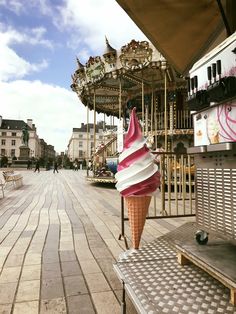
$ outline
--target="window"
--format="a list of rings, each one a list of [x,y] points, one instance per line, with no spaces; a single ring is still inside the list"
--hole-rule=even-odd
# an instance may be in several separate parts
[[[12,132],[12,136],[16,136],[16,132]]]
[[[15,146],[16,145],[16,141],[14,140],[10,141],[12,142],[12,146]]]
[[[79,143],[79,147],[83,147],[83,142],[80,141]]]
[[[103,136],[101,135],[99,135],[99,139],[103,139]]]
[[[6,136],[6,132],[2,132],[2,136]]]
[[[6,155],[6,150],[5,149],[1,149],[1,155],[4,156]]]
[[[3,144],[1,145],[6,145],[6,140],[4,139],[2,139],[1,143]]]
[[[83,151],[81,150],[79,150],[79,157],[83,157]]]
[[[11,149],[11,157],[14,157],[15,155],[15,149]]]
[[[93,139],[95,137],[92,135],[90,135],[90,138]]]
[[[83,134],[79,134],[79,138],[83,138]]]
[[[91,143],[91,147],[90,145],[91,149],[94,147],[94,143]]]

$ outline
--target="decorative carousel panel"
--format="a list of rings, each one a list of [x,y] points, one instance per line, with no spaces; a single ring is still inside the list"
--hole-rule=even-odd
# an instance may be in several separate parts
[[[104,64],[101,59],[102,58],[98,56],[96,57],[90,57],[87,63],[86,64],[86,73],[89,80],[94,83],[100,80],[104,77],[105,72],[105,68]]]
[[[142,68],[148,65],[152,59],[152,50],[149,46],[149,43],[146,41],[139,42],[134,40],[133,39],[130,43],[122,47],[121,50],[120,60],[122,65],[124,68],[133,70]]]

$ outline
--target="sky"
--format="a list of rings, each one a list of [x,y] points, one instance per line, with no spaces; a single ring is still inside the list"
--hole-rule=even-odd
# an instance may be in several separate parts
[[[81,102],[76,94],[70,89],[71,81],[71,76],[77,68],[76,57],[85,65],[90,56],[103,55],[105,48],[105,36],[107,37],[111,46],[118,50],[133,39],[142,40],[147,39],[115,0],[0,0],[0,115],[5,119],[18,119],[23,120],[32,119],[37,128],[37,134],[49,144],[53,145],[58,153],[66,150],[72,133],[72,129],[80,126],[82,122],[87,123],[86,108]],[[91,110],[89,122],[93,122],[93,114]],[[104,120],[103,116],[99,115],[96,120]],[[110,124],[110,118],[106,117],[106,123]]]

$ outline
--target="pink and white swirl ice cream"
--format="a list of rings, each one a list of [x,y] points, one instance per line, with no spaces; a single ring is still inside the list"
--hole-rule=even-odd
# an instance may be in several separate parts
[[[154,164],[154,157],[150,152],[142,135],[141,128],[135,113],[135,107],[132,111],[128,131],[125,137],[123,151],[119,158],[118,171],[115,176],[117,180],[116,188],[125,199],[128,211],[129,222],[132,236],[132,244],[134,249],[138,249],[141,237],[152,195],[156,191],[160,184],[160,175],[156,164]]]
[[[160,184],[160,176],[157,165],[154,162],[154,157],[151,153],[146,144],[146,141],[142,135],[142,134],[139,122],[135,113],[135,107],[132,111],[128,131],[125,137],[123,151],[119,157],[118,171],[115,177],[117,181],[116,187],[123,197],[133,196],[152,195],[156,191]]]

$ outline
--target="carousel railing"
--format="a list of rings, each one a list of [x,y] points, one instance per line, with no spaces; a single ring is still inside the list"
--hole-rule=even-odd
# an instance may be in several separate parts
[[[160,152],[156,153],[153,153],[160,156],[160,165],[161,183],[159,191],[159,195],[153,196],[153,206],[150,206],[148,215],[156,217],[163,216],[177,216],[177,217],[181,216],[194,215],[195,213],[194,209],[195,195],[195,172],[194,157],[190,155],[184,154],[179,155],[174,153],[169,153]]]
[[[189,129],[193,128],[192,119],[191,114],[189,110],[178,110],[174,111],[172,116],[171,118],[170,112],[167,112],[167,128],[168,130],[171,126],[170,124],[171,122],[169,121],[173,121],[173,128],[176,129]],[[164,111],[162,112],[157,112],[157,130],[164,130],[165,128],[165,113]]]
[[[99,177],[103,182],[105,177],[107,178],[111,177],[112,178],[111,182],[115,182],[114,175],[116,171],[117,165],[117,161],[118,159],[116,155],[116,146],[117,136],[116,134],[112,134],[111,136],[110,134],[110,139],[102,146],[98,148],[92,158],[92,163],[91,167],[87,169],[87,177],[91,178],[91,177],[95,178],[96,176],[96,181],[99,182]],[[110,183],[109,179],[108,182]],[[92,176],[91,174],[92,171]]]
[[[117,140],[117,136],[116,134],[111,136],[113,137],[110,139],[110,140],[97,150],[96,154],[98,154],[98,155],[102,153],[108,149],[106,148],[108,148]]]
[[[158,163],[159,169],[161,176],[161,182],[160,187],[157,192],[152,198],[147,217],[147,219],[152,219],[173,218],[193,216],[195,215],[195,168],[193,156],[185,154],[183,155],[179,155],[174,153],[158,152],[153,152],[157,157],[159,154]],[[121,233],[118,239],[124,238],[126,247],[128,248],[127,241],[125,235],[125,221],[128,220],[127,215],[127,211],[125,207],[123,198],[121,198]]]

